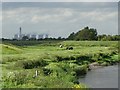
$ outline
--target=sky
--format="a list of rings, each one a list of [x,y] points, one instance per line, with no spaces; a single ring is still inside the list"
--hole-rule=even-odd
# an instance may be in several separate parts
[[[10,0],[4,0],[6,1],[2,2],[2,16],[0,11],[0,22],[2,19],[2,37],[7,38],[13,38],[13,35],[17,33],[19,33],[19,27],[22,27],[22,33],[26,33],[24,34],[31,33],[41,34],[45,33],[49,34],[50,37],[68,37],[70,33],[79,31],[80,30],[87,26],[97,29],[99,35],[100,34],[109,34],[111,35],[118,34],[118,3],[116,2],[72,2],[74,0],[70,0],[72,1],[70,2],[6,2]],[[15,0],[11,0],[13,1]],[[51,0],[53,1],[55,0]]]
[[[2,5],[0,0],[0,39],[2,36]]]

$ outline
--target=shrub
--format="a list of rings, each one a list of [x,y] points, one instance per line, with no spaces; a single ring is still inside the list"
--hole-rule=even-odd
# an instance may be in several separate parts
[[[27,60],[25,61],[20,61],[16,62],[15,66],[16,66],[26,69],[30,69],[40,67],[42,67],[48,64],[45,60]]]
[[[80,88],[82,90],[87,90],[87,89],[86,85],[82,84],[76,84],[71,88]],[[88,90],[89,90],[89,89],[88,88]]]
[[[76,58],[76,62],[75,63],[80,65],[83,64],[81,65],[86,64],[87,64],[91,62],[93,62],[92,57],[91,55],[80,55],[82,56],[77,56]]]
[[[78,66],[74,68],[75,73],[76,71],[76,76],[78,76],[86,74],[88,69],[87,70],[87,65],[81,65],[83,66]]]
[[[104,62],[100,64],[102,65],[100,66],[108,66],[110,64],[106,62]]]
[[[28,77],[27,72],[23,71],[21,72],[9,72],[8,75],[4,76],[3,79],[4,84],[3,85],[4,88],[7,87],[15,86],[20,85],[27,83],[27,79],[28,81],[27,77],[27,75]]]
[[[52,70],[47,68],[43,68],[43,71],[45,75],[48,75],[52,73],[54,71]]]
[[[56,76],[49,76],[51,77],[46,76],[44,77],[39,77],[34,83],[35,85],[41,88],[47,88],[45,87],[50,88],[71,88],[74,84],[66,79],[65,78],[63,79],[64,78],[59,78]]]
[[[3,63],[1,64],[5,64],[7,62],[12,62],[21,60],[25,60],[27,58],[23,57],[11,56],[6,56],[8,57],[3,57],[1,62]]]

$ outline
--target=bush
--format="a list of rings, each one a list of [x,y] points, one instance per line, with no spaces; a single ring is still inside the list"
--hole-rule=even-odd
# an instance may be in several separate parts
[[[87,90],[87,89],[86,85],[82,84],[76,84],[71,88],[81,88],[81,90]],[[89,89],[88,88],[88,90],[89,90]]]
[[[77,56],[76,58],[76,62],[75,63],[80,65],[83,64],[81,65],[86,64],[87,64],[91,62],[93,62],[92,57],[91,55],[80,55],[82,56]]]
[[[47,68],[43,68],[44,75],[48,75],[52,73],[54,71],[52,70]]]
[[[76,71],[76,76],[78,76],[86,74],[88,69],[87,66],[88,65],[81,65],[83,66],[78,66],[74,68],[75,73]]]
[[[34,86],[35,85],[41,88],[47,88],[45,87],[50,88],[71,88],[74,84],[65,78],[63,79],[64,78],[59,78],[56,76],[49,76],[51,77],[46,76],[44,77],[40,77],[34,82]]]
[[[20,61],[16,62],[15,66],[20,67],[26,69],[30,69],[40,67],[46,66],[48,63],[44,60],[27,60],[25,61]]]
[[[7,62],[12,62],[21,60],[25,60],[27,58],[23,57],[11,56],[13,57],[9,56],[7,57],[3,57],[3,61],[2,59],[1,63],[4,64]]]
[[[104,66],[108,66],[110,64],[106,62],[104,62],[99,65]]]
[[[3,83],[4,81],[3,87],[6,88],[13,86],[16,87],[14,86],[21,85],[27,83],[27,79],[28,81],[27,77],[28,79],[27,75],[28,77],[27,72],[23,71],[21,72],[9,72],[8,75],[4,76],[3,79]]]

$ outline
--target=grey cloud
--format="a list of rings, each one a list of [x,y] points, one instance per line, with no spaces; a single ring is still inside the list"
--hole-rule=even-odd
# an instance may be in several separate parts
[[[48,3],[44,2],[3,2],[3,10],[15,8],[25,7],[23,8],[27,7],[31,7],[44,8],[71,8],[80,9],[78,8],[86,9],[86,6],[88,11],[88,9],[101,8],[113,8],[117,6],[117,2],[46,2]]]
[[[75,32],[84,27],[85,26],[89,26],[98,29],[98,33],[100,34],[105,33],[111,34],[110,33],[114,34],[117,33],[117,7],[117,3],[56,3],[58,4],[52,3],[24,3],[17,3],[19,4],[13,3],[4,3],[3,7],[3,36],[12,37],[13,35],[14,34],[18,32],[18,28],[21,26],[22,27],[24,31],[22,32],[27,33],[31,32],[44,33],[49,33],[51,36],[56,37],[60,36],[65,37],[71,33],[71,32]],[[43,5],[46,4],[46,6]]]
[[[57,21],[68,20],[68,21],[70,20],[71,22],[71,19],[75,19],[72,21],[76,21],[75,18],[79,19],[81,18],[85,18],[83,19],[89,18],[96,21],[104,21],[113,17],[117,16],[117,11],[111,12],[110,9],[102,9],[102,11],[99,9],[95,9],[91,11],[92,10],[86,11],[79,9],[79,10],[68,8],[63,9],[59,8],[54,9],[46,8],[44,9],[43,7],[42,9],[36,8],[19,8],[17,9],[5,11],[3,11],[3,18],[5,21],[11,19],[17,20],[17,22],[22,22],[26,21],[29,22],[27,21],[31,22],[30,21],[34,23],[34,22],[37,23],[42,21],[43,22],[50,22],[48,21],[52,22]],[[95,18],[99,16],[100,16],[99,18]],[[20,12],[17,12],[18,11]]]
[[[0,39],[2,36],[2,3],[0,1]]]
[[[4,0],[4,2],[118,2],[120,0],[16,0],[18,1],[14,0]]]

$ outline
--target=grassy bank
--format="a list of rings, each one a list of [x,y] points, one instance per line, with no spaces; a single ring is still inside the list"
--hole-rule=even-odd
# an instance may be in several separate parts
[[[29,46],[29,41],[25,42],[22,42],[23,45],[18,45],[18,43],[20,44],[21,41],[17,41],[10,43],[11,42],[6,42],[0,46],[4,47],[2,49],[2,53],[1,53],[3,58],[0,62],[3,72],[3,85],[1,85],[5,88],[9,88],[13,87],[17,88],[21,87],[26,88],[24,87],[33,88],[82,88],[86,88],[86,86],[78,83],[77,78],[82,75],[86,74],[89,68],[89,64],[96,62],[103,66],[113,65],[119,63],[120,61],[118,58],[118,42],[110,41],[62,41],[46,42],[42,42],[32,45]],[[66,46],[67,48],[68,46],[72,46],[74,50],[66,50]],[[37,77],[34,77],[36,69],[38,73]],[[63,48],[58,47],[61,43],[63,46]]]

